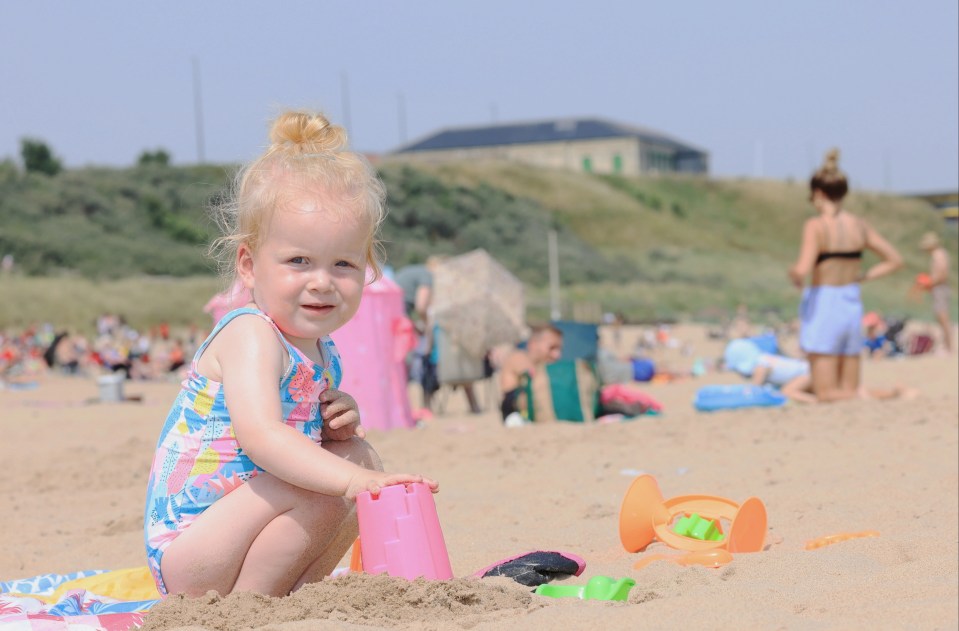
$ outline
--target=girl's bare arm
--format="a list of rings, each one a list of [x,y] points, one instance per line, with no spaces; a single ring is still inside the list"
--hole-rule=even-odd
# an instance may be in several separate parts
[[[863,222],[866,240],[865,247],[878,255],[881,260],[866,271],[860,281],[870,281],[890,274],[900,269],[903,265],[901,256],[895,248],[889,243],[874,229],[868,223]]]
[[[436,483],[417,475],[391,474],[369,470],[334,455],[302,433],[282,422],[282,412],[277,385],[287,367],[288,357],[271,326],[260,318],[237,318],[221,332],[216,349],[217,357],[221,369],[224,392],[237,441],[253,462],[275,476],[297,487],[328,495],[353,497],[364,489],[376,493],[382,486],[423,481],[435,489]]]
[[[930,258],[931,262],[930,267],[930,281],[933,286],[937,285],[944,284],[948,281],[949,259],[948,255],[944,249],[941,248],[934,250]]]
[[[754,370],[752,375],[751,382],[754,385],[763,385],[768,375],[770,369],[766,366],[757,366]]]
[[[796,262],[790,267],[788,272],[793,284],[797,287],[802,288],[806,277],[810,274],[815,264],[815,260],[819,253],[819,249],[817,235],[817,221],[814,217],[807,220],[804,226],[800,250]]]

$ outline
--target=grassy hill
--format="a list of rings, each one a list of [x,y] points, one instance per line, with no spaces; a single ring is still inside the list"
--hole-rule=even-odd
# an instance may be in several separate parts
[[[473,162],[438,166],[381,165],[389,193],[390,214],[383,230],[390,264],[397,267],[436,252],[454,254],[483,246],[527,284],[531,319],[545,319],[547,311],[547,232],[551,227],[559,232],[563,309],[566,316],[618,311],[635,321],[665,318],[719,319],[740,304],[788,318],[794,314],[799,294],[786,281],[785,270],[795,257],[802,223],[811,213],[805,183],[670,177],[629,178],[560,172],[506,163]],[[0,164],[0,254],[13,253],[20,273],[0,278],[0,327],[45,320],[85,328],[101,311],[123,312],[134,325],[147,326],[160,321],[207,324],[200,307],[220,284],[204,251],[215,230],[204,211],[209,201],[227,189],[231,166],[176,167],[151,165],[122,169],[78,169],[51,176],[22,172],[9,162]],[[934,214],[920,201],[855,191],[846,205],[873,223],[904,254],[907,270],[864,288],[866,306],[898,314],[926,314],[925,305],[904,299],[913,275],[926,267],[925,257],[915,246],[920,233],[943,228]],[[948,245],[956,254],[954,235]]]
[[[787,282],[785,271],[797,254],[802,223],[814,212],[808,202],[808,184],[765,180],[723,180],[676,177],[629,178],[566,173],[500,163],[466,163],[433,167],[429,171],[445,181],[468,187],[486,183],[517,196],[528,197],[552,211],[557,220],[607,257],[627,259],[636,271],[631,282],[604,282],[592,287],[570,286],[563,296],[570,301],[600,301],[603,310],[615,310],[643,318],[684,316],[711,319],[743,303],[756,310],[776,311],[789,318],[795,311],[799,293]],[[944,226],[924,202],[855,190],[846,200],[846,207],[868,220],[899,249],[906,261],[906,270],[863,288],[867,307],[900,314],[925,314],[925,305],[907,303],[905,297],[914,274],[927,268],[927,257],[915,246],[921,233],[935,229],[945,236]],[[955,255],[955,232],[945,240]],[[876,260],[867,253],[866,265]]]

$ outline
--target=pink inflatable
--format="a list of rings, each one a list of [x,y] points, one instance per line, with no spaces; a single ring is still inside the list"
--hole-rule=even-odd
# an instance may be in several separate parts
[[[218,323],[221,318],[227,313],[233,310],[244,306],[252,300],[251,293],[238,278],[230,288],[213,296],[202,309],[212,317],[214,326]]]
[[[359,407],[362,425],[367,428],[384,430],[414,427],[407,391],[407,377],[404,358],[415,344],[415,335],[412,324],[405,314],[402,290],[395,282],[382,278],[365,288],[358,312],[347,324],[331,335],[341,356],[344,376],[341,389],[355,398]]]
[[[344,377],[341,389],[354,397],[359,405],[362,423],[366,428],[379,429],[407,428],[415,426],[407,394],[407,379],[404,358],[415,345],[416,339],[412,324],[405,314],[402,290],[392,281],[382,278],[365,288],[361,304],[355,317],[332,335],[342,358]],[[212,297],[203,309],[212,316],[214,325],[229,311],[243,306],[251,300],[250,292],[237,280],[232,287]]]

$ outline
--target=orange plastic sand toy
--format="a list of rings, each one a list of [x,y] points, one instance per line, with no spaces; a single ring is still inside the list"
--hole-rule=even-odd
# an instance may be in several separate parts
[[[811,550],[848,540],[857,538],[874,537],[880,536],[880,532],[873,530],[868,530],[855,533],[840,533],[821,537],[807,541],[805,545],[805,550]]]
[[[749,497],[741,505],[724,498],[706,495],[694,495],[678,496],[665,501],[654,477],[643,475],[635,479],[625,495],[621,509],[619,523],[620,538],[625,549],[630,552],[636,552],[645,548],[656,539],[673,548],[690,551],[700,551],[721,548],[731,553],[760,551],[764,544],[767,525],[767,516],[764,504],[757,497]],[[681,535],[669,530],[675,519],[695,514],[706,519],[712,519],[719,527],[721,519],[729,522],[728,531],[721,540],[701,540]]]
[[[693,551],[680,555],[653,554],[644,557],[634,564],[633,568],[638,570],[645,567],[653,562],[662,560],[676,563],[683,566],[698,565],[713,568],[717,568],[727,564],[733,560],[732,554],[726,550],[718,548],[707,550]]]
[[[360,540],[358,536],[353,544],[349,568],[351,572],[358,573],[363,571],[362,561],[360,549]]]

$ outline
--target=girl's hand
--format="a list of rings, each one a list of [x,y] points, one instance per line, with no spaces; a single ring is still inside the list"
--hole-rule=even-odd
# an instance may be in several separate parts
[[[322,440],[333,440],[338,441],[347,440],[355,436],[359,438],[365,438],[366,434],[360,423],[360,417],[356,401],[349,395],[344,392],[331,388],[325,391],[320,395],[321,413],[324,422],[321,434]]]
[[[798,272],[795,267],[790,267],[788,271],[789,278],[790,278],[794,286],[800,289],[802,289],[804,285],[804,275]]]
[[[434,494],[438,491],[438,482],[420,475],[406,474],[394,474],[364,469],[361,473],[354,475],[349,481],[345,495],[348,499],[355,499],[358,494],[368,490],[373,496],[378,496],[382,488],[388,486],[421,482],[426,484]]]

